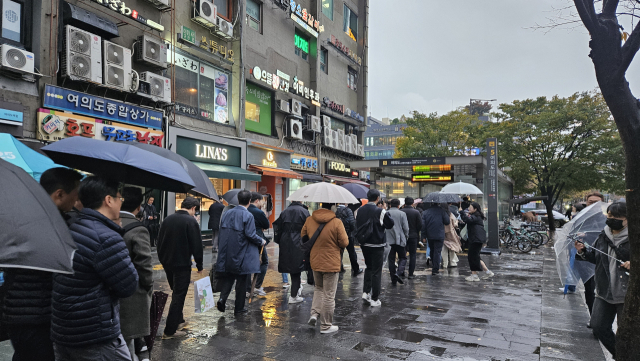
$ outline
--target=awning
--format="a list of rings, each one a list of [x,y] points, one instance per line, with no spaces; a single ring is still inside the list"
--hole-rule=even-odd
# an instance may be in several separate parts
[[[359,184],[370,188],[370,184],[355,178],[339,177],[341,176],[327,175],[325,173],[324,177],[331,180],[338,182],[342,182]]]
[[[323,182],[324,180],[322,176],[315,174],[313,174],[299,173],[303,176],[302,181],[305,182]]]
[[[197,162],[192,162],[197,166],[205,172],[209,176],[213,178],[228,179],[238,180],[261,181],[261,177],[260,175],[246,170],[239,167],[220,165],[216,164],[212,164]]]
[[[294,171],[276,168],[272,168],[250,165],[249,164],[249,169],[257,172],[261,172],[265,176],[283,177],[287,178],[302,179],[303,177],[302,175]]]

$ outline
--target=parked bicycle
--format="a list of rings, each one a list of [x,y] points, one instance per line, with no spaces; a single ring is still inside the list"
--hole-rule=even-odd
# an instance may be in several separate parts
[[[502,246],[510,248],[514,247],[524,253],[528,253],[535,247],[539,247],[542,243],[542,238],[539,234],[526,231],[517,230],[511,227],[511,221],[506,217],[503,222],[503,226],[499,233],[500,241]]]

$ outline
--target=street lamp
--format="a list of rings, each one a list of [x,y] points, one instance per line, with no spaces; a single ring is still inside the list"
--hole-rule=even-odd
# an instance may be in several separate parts
[[[469,108],[469,112],[470,116],[472,113],[473,115],[472,110],[473,103],[474,101],[479,102],[493,102],[498,100],[496,99],[492,99],[488,100],[484,99],[472,99],[474,98],[470,99]]]

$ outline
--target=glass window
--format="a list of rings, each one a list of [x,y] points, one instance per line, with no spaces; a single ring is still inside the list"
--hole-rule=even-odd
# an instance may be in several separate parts
[[[320,57],[320,65],[321,71],[322,71],[327,74],[328,74],[328,53],[327,49],[323,48],[321,48]]]
[[[229,0],[214,0],[214,4],[216,5],[217,11],[217,15],[222,17],[229,21],[231,21],[231,16],[230,11]]]
[[[198,90],[196,86],[198,83],[198,73],[176,66],[174,68],[176,73],[175,77],[176,91],[176,103],[178,103],[196,108],[198,107]]]
[[[247,0],[246,4],[247,6],[247,20],[249,27],[260,33],[261,33],[261,4],[260,4],[253,0]]]
[[[357,91],[357,72],[351,68],[349,68],[348,71],[348,76],[347,83],[349,88],[355,91]]]
[[[245,119],[256,122],[260,123],[260,107],[258,104],[247,101],[245,103]]]
[[[2,31],[1,35],[3,38],[17,42],[22,42],[22,4],[11,0],[3,0],[2,5]]]
[[[333,0],[322,0],[322,13],[326,16],[331,20],[333,20]]]
[[[353,39],[351,40],[357,41],[357,16],[345,3],[343,14],[343,31]]]
[[[309,38],[296,31],[294,35],[295,53],[296,55],[300,56],[304,60],[308,60],[309,48]]]

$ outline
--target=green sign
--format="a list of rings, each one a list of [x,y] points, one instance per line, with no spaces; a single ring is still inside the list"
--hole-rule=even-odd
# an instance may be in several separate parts
[[[184,41],[192,44],[196,45],[196,32],[193,30],[183,25],[181,28],[181,36]]]
[[[303,52],[308,53],[309,53],[309,44],[308,40],[297,34],[295,34],[295,46],[301,49]]]
[[[191,161],[214,164],[219,164],[239,167],[241,162],[240,163],[241,152],[240,148],[209,142],[189,138],[177,137],[177,142],[176,153]]]
[[[245,130],[271,136],[272,114],[272,92],[251,83],[247,82],[246,87],[245,122]]]

